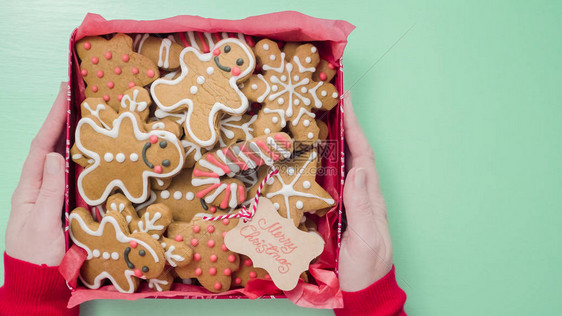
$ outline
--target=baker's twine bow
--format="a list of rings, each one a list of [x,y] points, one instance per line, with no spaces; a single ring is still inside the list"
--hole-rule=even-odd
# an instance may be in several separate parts
[[[252,218],[255,215],[259,201],[261,191],[268,180],[275,175],[279,173],[278,169],[274,169],[262,180],[254,198],[254,200],[249,210],[244,205],[239,212],[231,214],[224,215],[213,217],[203,217],[202,219],[209,221],[213,221],[226,219],[237,218],[243,218],[244,222],[246,222]]]

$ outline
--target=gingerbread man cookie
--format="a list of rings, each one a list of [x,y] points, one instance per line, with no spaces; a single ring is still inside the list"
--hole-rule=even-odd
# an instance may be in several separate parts
[[[254,49],[258,62],[264,73],[252,76],[242,89],[249,100],[264,104],[253,127],[255,135],[262,135],[277,132],[287,127],[292,134],[296,141],[303,142],[315,143],[318,137],[319,130],[314,119],[316,115],[311,110],[330,110],[339,102],[339,95],[334,85],[322,81],[318,82],[311,79],[320,60],[316,47],[310,44],[304,44],[296,47],[292,60],[286,61],[286,54],[280,50],[275,42],[267,39],[263,39],[257,43]]]
[[[314,149],[302,155],[294,158],[291,162],[276,163],[275,168],[280,171],[267,181],[265,186],[262,188],[261,195],[271,200],[281,216],[288,218],[293,220],[294,224],[298,227],[301,221],[304,212],[312,212],[335,205],[334,199],[316,182],[317,158],[317,153]],[[260,179],[264,179],[269,172],[268,168],[261,168],[258,170]],[[252,196],[256,194],[259,184],[250,190]]]
[[[82,118],[78,123],[76,130],[75,144],[78,150],[86,156],[93,160],[92,164],[87,165],[84,170],[79,176],[77,183],[79,193],[89,205],[98,205],[105,201],[114,188],[119,188],[129,200],[135,203],[142,203],[148,198],[149,190],[148,178],[168,178],[178,173],[182,169],[184,156],[183,150],[176,136],[168,131],[156,130],[145,132],[139,128],[140,118],[135,113],[124,112],[114,121],[111,130],[102,128],[91,118]]]
[[[136,34],[133,45],[136,51],[142,55],[147,57],[160,68],[168,71],[176,69],[180,66],[179,61],[179,56],[183,48],[183,47],[177,44],[172,36],[165,38],[160,38],[146,34]]]
[[[159,71],[156,65],[148,58],[133,51],[133,42],[131,38],[124,34],[117,34],[109,40],[99,36],[91,37],[86,37],[78,41],[76,45],[76,50],[81,61],[80,66],[82,76],[87,85],[85,92],[86,97],[97,97],[102,98],[111,106],[116,110],[120,103],[123,91],[134,86],[145,86],[151,83],[159,77]]]
[[[168,229],[168,235],[173,236],[180,235],[188,243],[193,247],[193,259],[189,265],[175,269],[178,276],[183,279],[192,278],[197,278],[203,287],[212,292],[220,292],[228,290],[231,284],[231,273],[239,268],[239,255],[229,250],[224,244],[224,237],[228,231],[235,227],[238,223],[238,219],[226,219],[218,221],[208,221],[196,217],[190,223],[180,222],[173,222]]]
[[[223,209],[235,207],[246,200],[246,192],[244,184],[239,180],[233,177],[240,172],[250,169],[254,169],[264,164],[270,166],[277,160],[290,158],[292,151],[292,141],[289,135],[282,133],[278,133],[270,135],[266,135],[238,143],[233,144],[229,147],[221,148],[215,151],[206,153],[196,164],[193,170],[192,184],[198,188],[196,195],[197,198],[203,198],[205,202]]]
[[[184,127],[186,135],[191,142],[203,147],[213,146],[218,140],[218,126],[221,114],[242,115],[248,109],[248,101],[237,85],[247,79],[253,72],[255,65],[255,58],[252,51],[248,46],[236,39],[228,38],[217,43],[212,53],[203,54],[191,47],[184,48],[180,56],[181,74],[178,78],[171,80],[162,78],[155,81],[151,87],[151,95],[158,108],[164,112],[175,114],[184,113],[185,118]],[[156,112],[157,116],[163,114]]]
[[[148,279],[159,276],[165,267],[164,251],[155,239],[145,233],[130,233],[124,218],[119,213],[112,211],[108,212],[99,224],[92,219],[90,212],[82,208],[76,208],[69,216],[69,233],[73,242],[87,252],[87,258],[80,270],[80,279],[85,286],[92,289],[101,288],[103,280],[109,279],[118,291],[125,293],[133,293],[139,285],[139,278]]]

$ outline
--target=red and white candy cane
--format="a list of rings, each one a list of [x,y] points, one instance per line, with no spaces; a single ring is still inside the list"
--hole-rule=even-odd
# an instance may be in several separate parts
[[[243,218],[245,222],[250,219],[255,215],[259,201],[260,194],[263,187],[269,179],[279,172],[275,168],[264,178],[260,184],[250,208],[249,209],[244,206],[240,209],[240,211],[236,213],[219,216],[213,217],[203,217],[204,220],[213,221],[226,219],[239,218]]]
[[[201,189],[196,193],[196,197],[201,198],[207,203],[225,209],[229,207],[234,208],[246,200],[245,195],[246,189],[243,183],[239,180],[233,177],[237,174],[248,169],[254,169],[262,165],[272,166],[276,161],[290,157],[293,149],[292,139],[288,134],[280,132],[257,137],[247,141],[236,143],[224,148],[219,149],[213,152],[206,153],[196,164],[193,171],[192,184]]]

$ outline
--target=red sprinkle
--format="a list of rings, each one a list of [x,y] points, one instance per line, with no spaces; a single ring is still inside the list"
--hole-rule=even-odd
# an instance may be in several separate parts
[[[195,253],[193,256],[193,259],[196,261],[200,261],[201,259],[201,255],[199,253]]]
[[[108,52],[105,53],[104,57],[109,60],[110,59],[112,58],[112,53],[108,51]]]
[[[255,278],[257,277],[257,273],[255,271],[251,271],[250,273],[249,271],[249,277],[251,278]]]
[[[207,228],[207,230],[209,233],[213,233],[215,231],[215,227],[213,225],[209,225]]]
[[[231,270],[230,268],[226,268],[225,270],[224,268],[223,274],[227,276],[230,276],[232,271]]]
[[[222,244],[221,249],[224,251],[228,251],[228,249],[225,244]]]
[[[91,49],[91,43],[89,42],[84,42],[83,47],[85,47],[83,48],[87,50]]]
[[[209,240],[207,244],[209,248],[210,247],[211,248],[215,246],[215,241],[211,239],[212,240]]]
[[[114,83],[112,81],[108,81],[107,84],[108,88],[113,89],[114,87]]]
[[[99,60],[97,57],[92,57],[91,62],[94,64],[98,64]]]
[[[241,278],[235,278],[235,280],[234,280],[236,284],[241,284],[242,281]]]
[[[336,68],[336,66],[334,64],[330,63],[328,65],[331,70],[332,68],[332,70]]]
[[[194,238],[194,239],[191,240],[191,245],[195,247],[198,246],[198,240]]]
[[[228,261],[232,263],[236,261],[236,259],[235,255],[232,254],[228,256],[227,259]]]
[[[134,67],[132,69],[132,73],[134,74],[138,74],[139,72],[138,68]]]
[[[182,236],[178,234],[178,235],[175,236],[175,241],[180,242],[184,241],[183,240],[183,237]]]
[[[102,78],[104,76],[104,72],[102,70],[98,70],[96,75],[97,75],[98,78]]]
[[[194,272],[196,276],[200,276],[202,274],[202,270],[200,268],[196,268]]]
[[[109,95],[104,95],[103,97],[104,101],[108,102],[110,99]]]
[[[214,267],[210,267],[212,268],[209,268],[209,274],[212,275],[216,275],[217,271],[218,270]]]
[[[213,254],[213,255],[210,256],[210,261],[212,262],[216,262],[218,258],[217,256]]]
[[[114,72],[115,74],[120,75],[122,72],[121,68],[119,67],[115,67]]]
[[[86,69],[82,69],[81,71],[81,75],[83,76],[87,76],[88,72]]]
[[[223,219],[223,224],[225,225],[229,225],[229,219]]]
[[[117,94],[117,98],[120,102],[122,100],[123,96],[124,95],[119,94],[118,96]]]
[[[320,80],[324,81],[325,80],[327,79],[327,75],[323,72],[320,72],[319,76]]]
[[[129,60],[129,55],[127,54],[123,54],[121,58],[123,62],[128,62]]]
[[[146,75],[151,78],[153,78],[155,75],[154,71],[150,69],[148,71],[147,69]]]
[[[193,232],[195,233],[199,233],[200,231],[200,226],[196,225],[192,227]]]
[[[253,265],[252,264],[252,263],[251,259],[248,259],[244,260],[244,265],[249,266]]]
[[[135,85],[135,83],[133,82],[129,82],[128,86],[129,88],[133,88]]]
[[[94,85],[95,86],[91,86],[93,87],[91,88],[93,92],[97,92],[98,91],[98,87]]]
[[[214,285],[214,289],[216,290],[220,290],[222,288],[222,284],[220,282],[216,282]]]

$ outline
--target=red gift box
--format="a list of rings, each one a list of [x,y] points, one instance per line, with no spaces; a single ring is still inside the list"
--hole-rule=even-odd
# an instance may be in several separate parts
[[[305,307],[334,309],[344,307],[337,277],[337,263],[340,245],[342,212],[341,194],[343,189],[345,167],[344,154],[343,105],[341,99],[339,105],[325,114],[329,132],[328,141],[322,148],[324,155],[322,165],[324,169],[333,171],[317,176],[317,180],[334,198],[338,202],[324,217],[317,217],[318,231],[326,242],[324,252],[309,267],[312,283],[300,282],[294,290],[282,292],[277,289],[270,280],[250,280],[245,288],[231,290],[221,293],[212,293],[199,286],[184,284],[174,284],[172,290],[164,292],[154,292],[143,284],[136,293],[130,294],[119,293],[111,284],[96,290],[84,288],[77,280],[80,266],[86,257],[85,251],[75,246],[70,247],[68,236],[68,220],[65,221],[66,230],[67,252],[60,269],[73,293],[68,305],[72,307],[89,300],[100,299],[119,299],[134,300],[142,298],[183,298],[191,299],[214,298],[230,299],[249,298],[288,298],[297,305]],[[81,168],[70,161],[70,149],[74,140],[74,129],[79,118],[80,104],[85,99],[84,92],[85,86],[80,74],[78,59],[75,49],[75,43],[83,37],[119,33],[172,33],[192,31],[199,32],[227,32],[233,36],[243,34],[258,38],[268,38],[278,41],[312,42],[318,48],[322,58],[337,66],[335,85],[339,93],[343,94],[342,56],[349,34],[355,27],[346,21],[314,18],[297,12],[287,11],[251,17],[240,20],[229,20],[211,19],[194,16],[180,16],[154,21],[114,20],[108,21],[96,14],[88,14],[82,23],[73,33],[70,39],[69,68],[69,86],[67,120],[65,216],[67,220],[69,212],[77,206],[88,207],[80,197],[75,188],[76,178]],[[91,208],[95,215],[95,208]]]

